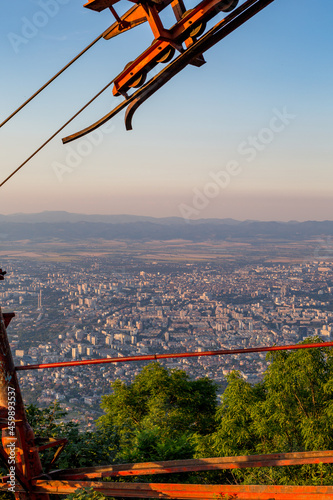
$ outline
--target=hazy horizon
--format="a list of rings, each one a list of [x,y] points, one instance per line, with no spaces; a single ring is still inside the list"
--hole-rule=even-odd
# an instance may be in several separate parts
[[[100,217],[118,217],[151,218],[159,220],[160,219],[181,219],[183,218],[179,215],[160,216],[134,213],[108,213],[86,212],[71,212],[64,210],[45,210],[37,212],[24,212],[0,213],[0,217],[29,216],[40,216],[44,214],[64,214],[77,216]],[[195,219],[189,219],[193,222],[203,220],[232,220],[236,222],[247,222],[251,221],[260,222],[294,222],[298,223],[307,222],[320,222],[333,221],[333,217],[330,219],[314,219],[312,218],[301,220],[289,218],[284,220],[280,219],[263,219],[255,218],[257,219],[250,218],[238,219],[231,217],[199,217]]]
[[[276,0],[205,54],[206,64],[201,68],[187,67],[144,104],[134,117],[133,131],[126,132],[122,114],[86,137],[64,146],[60,138],[93,123],[120,102],[111,91],[102,96],[0,189],[0,213],[37,212],[58,210],[87,213],[141,214],[145,216],[201,218],[232,218],[238,220],[332,220],[333,171],[332,166],[333,66],[327,63],[328,47],[333,45],[332,17],[333,4],[332,0],[322,0],[320,9],[315,9],[312,0]],[[43,15],[42,1],[19,0],[3,5],[3,22],[0,27],[4,73],[0,81],[0,91],[2,96],[1,121],[113,22],[110,12],[96,13],[82,7],[82,2],[54,2],[58,7],[52,16]],[[151,43],[152,35],[148,25],[141,26],[109,41],[102,40],[23,110],[0,130],[1,163],[0,182],[4,179],[94,95]],[[43,17],[48,21],[42,26],[30,26]],[[123,0],[123,8],[133,5]]]

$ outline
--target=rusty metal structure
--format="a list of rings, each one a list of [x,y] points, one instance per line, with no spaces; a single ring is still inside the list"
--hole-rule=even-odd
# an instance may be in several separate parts
[[[115,18],[115,22],[95,39],[4,120],[0,124],[0,128],[10,120],[101,39],[109,40],[148,21],[154,38],[152,44],[142,53],[133,60],[127,63],[123,71],[106,85],[55,132],[9,175],[0,184],[0,188],[6,183],[68,125],[103,93],[113,85],[113,96],[124,96],[123,101],[96,122],[82,130],[61,139],[64,144],[79,138],[93,131],[125,109],[125,125],[127,130],[131,130],[134,113],[144,102],[175,76],[189,65],[199,67],[205,64],[204,53],[227,36],[243,25],[275,0],[246,0],[239,6],[239,0],[202,0],[193,8],[187,10],[183,0],[129,0],[134,4],[124,15],[119,15],[114,6],[119,0],[88,0],[84,7],[97,12],[101,12],[108,9]],[[168,29],[163,25],[161,15],[168,5],[172,8],[176,23]],[[207,23],[221,12],[228,14],[205,32]],[[151,72],[162,64],[166,65],[153,76]]]
[[[274,1],[275,0],[248,0],[237,8],[239,0],[203,0],[192,9],[186,10],[183,0],[131,0],[136,4],[122,16],[118,15],[113,5],[120,0],[89,0],[85,7],[100,12],[108,8],[116,18],[116,22],[104,33],[103,38],[108,40],[145,22],[149,22],[154,38],[153,43],[133,61],[129,62],[124,69],[113,81],[113,96],[124,96],[125,100],[103,117],[88,127],[63,139],[64,144],[83,136],[99,127],[126,107],[125,124],[127,130],[131,130],[133,115],[140,105],[188,65],[201,66],[205,63],[203,53],[220,41]],[[170,4],[172,8],[177,22],[169,29],[165,28],[160,17],[160,12]],[[230,13],[205,33],[207,23],[220,12]],[[161,63],[170,63],[144,85],[150,71]],[[136,88],[140,88],[129,96],[128,91]],[[176,51],[178,56],[174,58]]]
[[[13,361],[7,334],[7,327],[15,316],[14,312],[5,312],[0,310],[0,422],[1,436],[0,457],[3,464],[8,470],[8,474],[0,479],[0,491],[10,491],[14,493],[17,500],[49,500],[50,495],[62,495],[72,493],[87,486],[108,496],[127,498],[156,498],[193,500],[197,499],[208,500],[225,499],[299,500],[314,499],[323,500],[333,500],[333,486],[291,486],[221,485],[127,482],[102,482],[103,478],[118,478],[200,471],[213,471],[240,468],[283,466],[325,463],[333,463],[333,451],[319,451],[231,457],[223,457],[144,463],[124,464],[62,470],[53,470],[57,459],[67,443],[66,439],[51,439],[41,441],[34,433],[27,421],[23,401],[17,376],[17,371],[106,363],[152,360],[171,358],[239,354],[254,352],[261,352],[329,347],[333,347],[333,342],[243,349],[167,354],[148,356],[135,356],[124,358],[113,358],[20,366],[15,367]],[[55,448],[55,454],[44,471],[41,464],[39,452],[48,448]],[[4,278],[5,273],[0,269],[0,279]]]

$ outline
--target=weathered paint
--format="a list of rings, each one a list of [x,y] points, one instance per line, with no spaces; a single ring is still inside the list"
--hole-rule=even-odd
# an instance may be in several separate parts
[[[333,347],[333,342],[321,342],[323,343],[302,344],[279,346],[273,346],[261,347],[238,349],[197,352],[175,353],[171,354],[161,354],[138,356],[131,356],[119,358],[107,358],[77,361],[62,362],[38,364],[34,365],[17,366],[15,371],[22,371],[38,369],[60,368],[72,366],[80,366],[97,364],[112,363],[137,362],[162,359],[195,357],[243,354],[263,352],[309,349],[318,348]]]

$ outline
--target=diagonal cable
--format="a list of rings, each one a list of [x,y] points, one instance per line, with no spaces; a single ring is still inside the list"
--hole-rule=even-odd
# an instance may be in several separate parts
[[[54,138],[58,134],[70,123],[84,110],[96,99],[114,82],[114,79],[110,82],[101,90],[88,102],[77,112],[51,136],[36,150],[17,168],[0,184],[0,188],[12,177],[25,165]]]
[[[30,97],[0,124],[0,129],[4,125],[20,111],[30,102],[41,92],[51,83],[67,69],[96,43],[102,38],[105,32],[103,32],[78,54],[68,63],[49,80],[41,87]]]

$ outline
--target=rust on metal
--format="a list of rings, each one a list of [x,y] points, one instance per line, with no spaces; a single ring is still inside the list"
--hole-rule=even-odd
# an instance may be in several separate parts
[[[3,320],[4,318],[5,327],[7,328],[11,320],[15,317],[15,313],[13,312],[3,312]]]
[[[180,358],[211,356],[231,355],[264,352],[271,352],[289,350],[297,350],[319,348],[333,347],[333,342],[321,342],[323,343],[298,344],[279,346],[273,346],[233,349],[228,350],[228,349],[209,351],[197,352],[190,352],[163,354],[136,356],[130,356],[118,358],[106,358],[76,361],[45,363],[30,365],[17,366],[15,371],[24,371],[38,369],[63,368],[73,366],[80,366],[97,364],[114,363],[149,361],[161,359]]]
[[[29,451],[35,447],[34,434],[26,419],[23,401],[8,340],[4,319],[0,308],[0,421],[2,448],[1,457],[5,465],[9,468],[11,463],[14,468],[16,477],[24,491],[16,497],[20,500],[49,500],[49,495],[45,494],[36,496],[32,491],[31,478],[43,473],[38,451]]]
[[[122,109],[127,108],[125,120],[126,130],[132,129],[132,117],[137,108],[146,100],[188,65],[191,64],[206,51],[235,30],[274,1],[275,0],[248,0],[243,4],[232,12],[225,18],[220,21],[173,60],[155,76],[131,95],[126,97],[123,101],[103,117],[88,127],[76,133],[70,135],[62,139],[64,144],[79,138],[95,130],[119,113]],[[136,61],[141,61],[144,56],[144,51],[131,65],[132,78],[136,76]],[[142,65],[137,67],[138,72],[144,69]],[[121,77],[120,74],[115,80]]]
[[[333,450],[329,451],[298,452],[292,453],[282,453],[259,455],[240,456],[194,459],[140,463],[117,464],[110,466],[101,466],[53,471],[48,474],[55,479],[61,476],[61,479],[74,480],[94,479],[106,477],[133,476],[156,474],[166,474],[184,472],[192,472],[259,467],[284,466],[299,465],[321,463],[333,463]]]
[[[95,482],[87,481],[84,485],[95,490],[100,492],[106,496],[110,496],[128,498],[156,498],[186,500],[194,500],[198,499],[207,500],[215,500],[219,498],[231,498],[236,500],[333,500],[333,486],[279,486],[275,485],[265,486],[261,486],[247,485],[243,486],[225,485],[211,485],[159,483],[125,483]],[[59,495],[73,493],[78,489],[83,487],[82,482],[72,481],[58,481],[36,480],[33,483],[35,493],[46,493]]]

